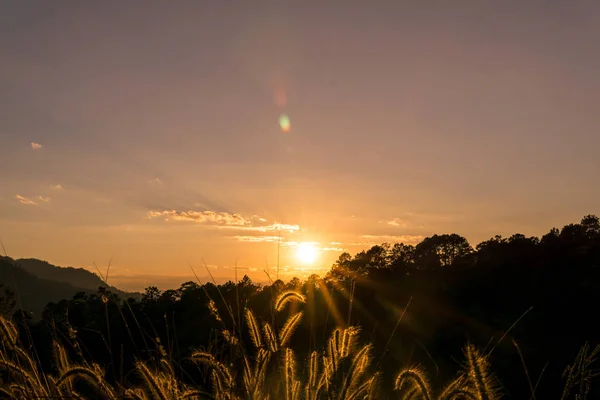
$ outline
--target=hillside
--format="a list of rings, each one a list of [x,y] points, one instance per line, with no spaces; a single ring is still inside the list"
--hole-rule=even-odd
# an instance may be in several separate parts
[[[17,307],[32,312],[34,319],[40,318],[43,309],[50,302],[57,302],[63,299],[71,299],[77,292],[95,293],[100,286],[106,286],[100,279],[88,271],[54,266],[45,262],[33,259],[16,261],[8,257],[0,257],[0,282],[13,290],[17,296]],[[124,299],[131,297],[138,298],[139,294],[130,294],[111,287],[110,290],[117,294]],[[92,276],[87,278],[86,274]],[[97,278],[95,282],[92,277]],[[68,280],[73,277],[72,281]]]
[[[42,311],[48,302],[57,302],[63,299],[71,298],[75,293],[84,291],[89,292],[92,291],[63,282],[57,282],[36,277],[23,269],[17,266],[15,262],[3,256],[0,260],[0,283],[9,287],[17,294],[17,302],[16,309],[20,308],[32,312],[34,319],[40,318]]]
[[[95,291],[100,287],[108,287],[110,291],[116,294],[123,299],[130,297],[138,297],[139,293],[131,293],[120,290],[112,286],[106,284],[100,277],[93,273],[82,268],[64,267],[55,266],[45,261],[30,258],[28,259],[18,259],[15,261],[18,266],[38,278],[50,281],[65,283],[88,290]]]

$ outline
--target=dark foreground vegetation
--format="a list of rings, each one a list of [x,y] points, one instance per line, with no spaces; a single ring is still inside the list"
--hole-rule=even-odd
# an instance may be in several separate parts
[[[495,237],[474,247],[457,234],[430,236],[415,246],[401,244],[376,246],[354,256],[343,254],[325,277],[310,276],[307,280],[277,281],[265,286],[254,285],[249,278],[220,285],[185,282],[179,289],[163,291],[149,287],[141,300],[120,298],[104,286],[92,294],[83,292],[46,306],[40,321],[34,322],[27,310],[12,311],[11,290],[0,291],[0,309],[13,317],[0,323],[0,397],[27,398],[73,394],[85,398],[175,398],[340,399],[386,398],[462,399],[528,398],[549,399],[600,398],[598,387],[591,384],[600,371],[595,363],[600,337],[597,308],[600,303],[600,222],[596,216],[586,216],[580,223],[553,229],[541,238],[514,235],[509,238]]]

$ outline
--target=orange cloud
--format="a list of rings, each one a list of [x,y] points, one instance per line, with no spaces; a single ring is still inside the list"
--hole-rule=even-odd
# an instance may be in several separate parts
[[[326,248],[321,248],[322,251],[329,251],[338,252],[342,252],[346,251],[346,249],[339,247],[324,247]]]
[[[167,221],[171,220],[180,221],[190,221],[198,223],[203,223],[219,225],[234,226],[241,226],[250,225],[252,221],[243,217],[238,214],[232,214],[223,212],[205,211],[192,211],[194,210],[186,211],[166,210],[164,211],[151,211],[147,214],[149,218],[156,218],[163,217]]]
[[[261,243],[268,242],[266,243],[278,242],[281,238],[278,236],[243,236],[240,235],[236,236],[232,236],[228,237],[228,238],[237,240],[243,242],[257,243]]]
[[[148,218],[152,219],[157,218],[164,218],[165,221],[188,221],[206,225],[221,229],[230,229],[259,232],[275,232],[279,231],[291,233],[300,230],[299,225],[284,224],[276,223],[266,224],[267,220],[256,216],[248,218],[236,213],[232,213],[208,211],[187,211],[166,210],[162,211],[152,211],[148,212]]]
[[[406,221],[399,218],[395,218],[387,222],[388,225],[398,227],[407,227],[408,225],[408,223]]]
[[[50,198],[49,197],[37,196],[37,199],[40,200],[40,201],[45,203],[50,201]]]
[[[37,203],[36,202],[32,200],[17,194],[15,197],[21,204],[30,205],[37,205]]]
[[[262,232],[285,231],[290,233],[292,232],[299,231],[300,229],[299,225],[283,224],[275,223],[270,225],[260,226],[256,226],[244,227],[245,230],[250,230]]]
[[[426,237],[422,235],[401,235],[397,236],[389,235],[362,235],[361,238],[367,240],[367,242],[363,242],[355,245],[372,245],[384,243],[395,243],[416,244],[423,240]]]
[[[30,145],[33,150],[37,150],[42,148],[44,146],[40,144],[35,142],[31,142]]]

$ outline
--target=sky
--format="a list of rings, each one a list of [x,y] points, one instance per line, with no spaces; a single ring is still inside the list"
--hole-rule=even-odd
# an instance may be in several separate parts
[[[8,256],[41,258],[57,265],[104,269],[111,261],[111,283],[126,289],[178,286],[191,278],[191,266],[203,277],[209,271],[217,278],[234,278],[234,270],[260,282],[276,276],[277,263],[281,279],[325,273],[343,250],[353,253],[383,242],[415,243],[435,233],[459,233],[474,245],[497,234],[538,235],[600,211],[600,129],[600,3],[593,1],[259,1],[187,1],[101,2],[4,0],[0,5],[0,234]],[[317,251],[315,262],[304,263],[297,255],[299,243],[309,243]],[[289,129],[279,124],[288,117]]]

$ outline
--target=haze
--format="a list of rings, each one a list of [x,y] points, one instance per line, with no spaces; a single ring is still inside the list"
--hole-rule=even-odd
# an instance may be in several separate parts
[[[191,278],[190,263],[205,276],[204,261],[216,277],[234,278],[233,265],[257,281],[266,280],[265,268],[273,275],[278,262],[282,278],[324,273],[343,250],[353,252],[384,242],[415,243],[434,233],[460,233],[474,245],[499,233],[537,235],[597,211],[599,200],[600,93],[600,3],[591,1],[328,2],[302,1],[202,2],[198,1],[94,2],[68,1],[41,2],[5,0],[0,7],[0,235],[9,257],[37,257],[58,265],[104,268],[112,258],[112,284],[138,289],[154,284],[174,287]],[[306,262],[295,251],[307,243],[318,251],[314,261]]]

